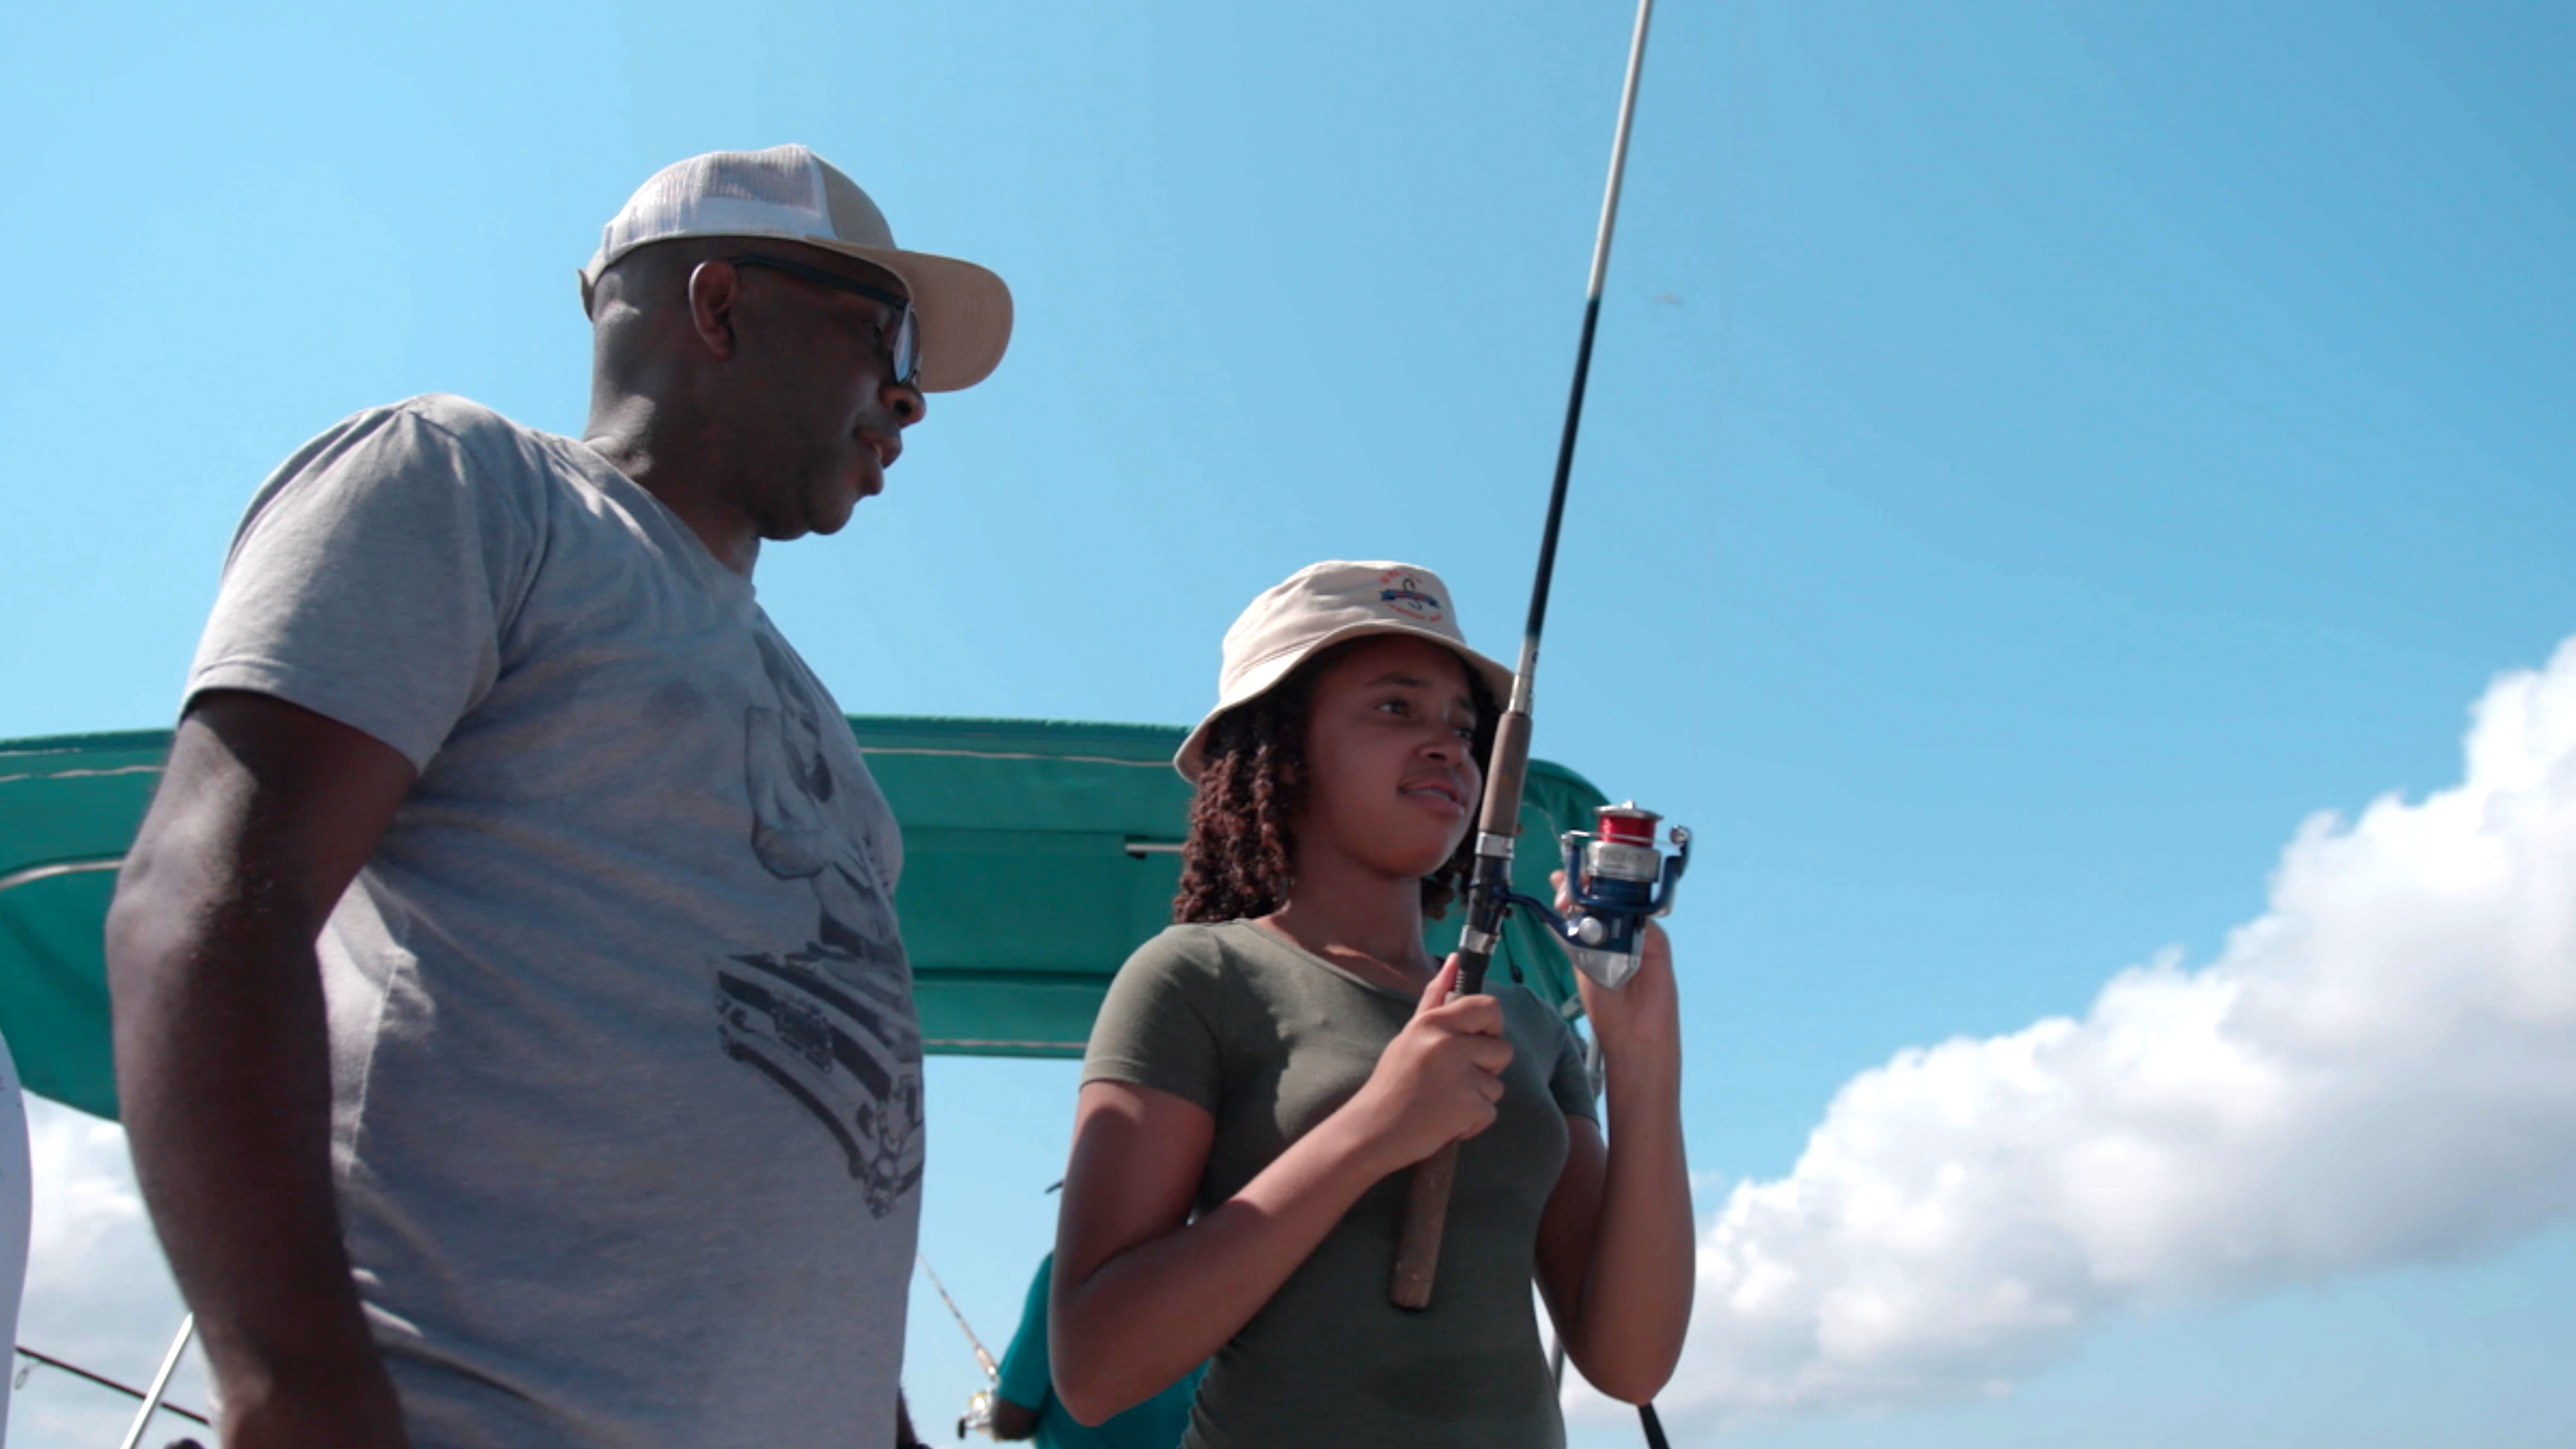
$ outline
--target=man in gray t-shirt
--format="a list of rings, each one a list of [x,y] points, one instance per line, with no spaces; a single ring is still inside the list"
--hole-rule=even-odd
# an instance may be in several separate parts
[[[461,398],[425,397],[355,415],[304,447],[255,495],[225,566],[163,782],[121,879],[108,930],[123,1107],[145,1193],[215,1370],[228,1449],[289,1445],[642,1449],[896,1442],[903,1320],[924,1159],[919,1037],[892,899],[903,861],[899,831],[831,697],[759,609],[750,579],[761,541],[837,531],[883,480],[927,392],[969,387],[997,364],[1010,330],[1008,290],[981,267],[900,250],[860,189],[800,146],[698,157],[657,174],[609,225],[581,289],[596,332],[592,415],[581,441],[531,431]]]

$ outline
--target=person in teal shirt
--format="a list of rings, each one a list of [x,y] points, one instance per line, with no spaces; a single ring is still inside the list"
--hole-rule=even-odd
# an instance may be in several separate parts
[[[1147,1401],[1118,1414],[1097,1427],[1085,1427],[1066,1410],[1053,1391],[1048,1346],[1048,1308],[1052,1253],[1039,1262],[1018,1327],[1000,1365],[991,1428],[998,1440],[1032,1440],[1041,1449],[1175,1449],[1188,1427],[1192,1402],[1205,1367],[1195,1370]]]

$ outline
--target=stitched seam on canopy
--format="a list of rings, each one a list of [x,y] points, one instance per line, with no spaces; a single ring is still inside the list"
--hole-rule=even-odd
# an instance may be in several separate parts
[[[158,774],[164,768],[158,764],[105,768],[84,768],[45,773],[34,773],[0,776],[0,785],[31,781],[108,777],[135,774]]]
[[[53,863],[27,868],[0,878],[0,893],[37,881],[74,874],[116,870],[122,866],[124,857]]]
[[[908,747],[881,747],[861,745],[861,753],[871,755],[914,756],[1004,760],[1057,761],[1069,763],[1110,765],[1156,770],[1169,769],[1168,760],[1136,760],[1099,756]]]

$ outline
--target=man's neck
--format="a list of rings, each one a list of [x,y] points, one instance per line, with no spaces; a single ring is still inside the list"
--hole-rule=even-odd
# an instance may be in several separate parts
[[[667,417],[668,411],[649,397],[631,393],[609,398],[595,396],[583,443],[672,511],[690,530],[718,563],[747,579],[752,576],[760,552],[760,534],[739,508],[728,503],[715,483],[713,460]]]

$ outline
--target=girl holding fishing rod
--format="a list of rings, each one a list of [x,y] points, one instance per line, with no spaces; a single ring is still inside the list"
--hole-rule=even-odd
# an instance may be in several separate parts
[[[1186,741],[1175,763],[1197,785],[1175,925],[1135,952],[1114,982],[1089,1042],[1058,1236],[1051,1330],[1056,1391],[1077,1418],[1096,1423],[1213,1358],[1193,1411],[1190,1449],[1561,1445],[1557,1396],[1531,1302],[1533,1275],[1573,1365],[1611,1396],[1644,1404],[1672,1373],[1689,1314],[1694,1239],[1678,1107],[1680,1051],[1670,948],[1655,930],[1636,976],[1615,992],[1581,980],[1583,1004],[1606,1063],[1606,1143],[1576,1037],[1551,1007],[1519,985],[1450,1000],[1457,963],[1432,960],[1423,929],[1462,886],[1487,750],[1511,673],[1466,646],[1440,579],[1402,564],[1336,562],[1311,566],[1259,597],[1226,635],[1219,705]],[[1462,1141],[1435,1298],[1418,1312],[1388,1300],[1411,1164]]]

